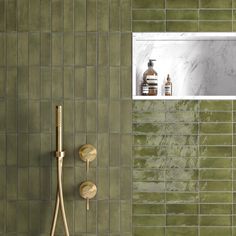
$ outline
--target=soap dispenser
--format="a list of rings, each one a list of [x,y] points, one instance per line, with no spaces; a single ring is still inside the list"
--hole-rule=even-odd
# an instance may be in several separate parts
[[[157,76],[158,76],[157,72],[153,69],[154,65],[153,61],[157,61],[154,59],[150,59],[148,63],[148,68],[143,74],[143,78],[142,91],[145,91],[148,84],[148,94],[146,95],[152,96],[156,96],[158,93],[158,85]],[[145,94],[143,93],[142,93],[143,95]]]

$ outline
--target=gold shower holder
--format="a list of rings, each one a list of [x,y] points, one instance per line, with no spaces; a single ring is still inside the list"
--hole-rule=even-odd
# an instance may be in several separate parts
[[[93,182],[89,181],[84,181],[86,182],[82,182],[79,189],[80,190],[80,194],[82,198],[86,199],[86,209],[89,210],[89,200],[95,197],[97,192],[97,188],[95,184]]]
[[[96,149],[93,145],[89,144],[84,144],[79,150],[79,155],[82,161],[86,162],[86,170],[88,173],[89,169],[89,163],[96,159],[97,155],[97,151]]]

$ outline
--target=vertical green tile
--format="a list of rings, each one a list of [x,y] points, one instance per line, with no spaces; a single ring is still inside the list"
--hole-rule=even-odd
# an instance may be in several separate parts
[[[106,200],[99,200],[98,203],[98,231],[101,235],[102,234],[108,233],[109,229],[109,222],[110,218],[109,211],[109,202]]]
[[[41,141],[40,145],[41,149],[40,156],[40,165],[43,166],[47,166],[51,165],[52,158],[52,154],[51,152],[52,148],[51,141],[51,135],[49,134],[41,134]]]
[[[10,132],[16,132],[17,130],[17,103],[15,99],[8,99],[7,104],[7,131]]]
[[[21,133],[23,134],[18,134],[18,141],[17,139],[18,147],[18,166],[20,167],[24,167],[28,166],[29,162],[28,154],[29,140],[28,134],[27,134]]]
[[[109,213],[110,217],[109,216],[110,220],[110,232],[112,233],[116,233],[120,232],[120,217],[121,219],[120,212],[120,205],[119,201],[113,201],[111,202],[110,203]]]
[[[17,6],[17,0],[9,0],[7,6],[7,31],[16,31],[16,27],[17,23],[16,24],[17,20],[16,22],[17,14],[17,9],[16,4]]]
[[[52,0],[51,7],[52,11],[51,9],[52,28],[52,31],[63,31],[63,17],[61,17],[63,14],[63,2],[60,0]]]
[[[6,155],[6,159],[8,167],[9,166],[18,164],[17,163],[17,135],[15,134],[8,134],[7,137],[7,151],[5,155],[5,153],[3,153],[1,154],[5,156]],[[1,144],[2,152],[3,152],[4,149],[3,148]],[[5,141],[4,143],[4,148],[5,146]],[[3,163],[3,160],[2,161]]]
[[[63,76],[62,78],[63,73],[62,69],[57,67],[54,67],[52,70],[52,97],[57,99],[62,98],[63,94]]]
[[[97,59],[96,61],[97,55],[97,39],[96,34],[90,33],[91,34],[87,34],[87,65],[96,65],[97,63]]]
[[[109,119],[110,128],[110,132],[119,132],[120,130],[120,102],[118,101],[110,101]]]
[[[110,170],[110,176],[109,174],[110,180],[110,199],[114,200],[118,200],[120,197],[120,187],[121,185],[119,175],[120,177],[120,172],[118,167],[111,167]]]
[[[51,182],[52,176],[51,178],[50,168],[48,167],[42,167],[40,170],[40,199],[43,200],[49,200],[51,196],[50,197],[51,187],[49,183]]]
[[[108,94],[108,86],[109,82],[108,69],[107,67],[101,67],[101,65],[98,69],[98,98],[101,99],[107,99],[109,95]]]
[[[105,32],[109,31],[109,1],[107,0],[99,0],[97,4],[97,12],[98,18],[97,16],[98,26],[98,31],[102,31]]]
[[[52,77],[51,68],[49,67],[42,67],[40,68],[41,84],[41,99],[47,99],[51,98],[52,86]]]
[[[86,31],[86,0],[75,0],[74,3],[74,30],[77,31]]]
[[[5,11],[6,7],[6,1],[2,0],[0,2],[0,32],[4,32],[6,28],[6,9]]]
[[[39,166],[40,162],[41,145],[41,135],[37,133],[31,133],[33,134],[29,134],[29,165],[32,166]]]
[[[6,199],[6,167],[0,167],[1,172],[0,175],[1,179],[0,177],[0,186],[1,184],[0,191],[0,199]]]
[[[40,122],[41,131],[46,132],[50,132],[51,130],[51,108],[52,110],[51,102],[49,101],[41,101],[40,114],[41,112],[41,124]]]
[[[64,19],[64,31],[73,31],[74,27],[73,23],[74,17],[74,13],[73,8],[74,6],[73,1],[68,0],[64,0],[64,15],[63,13]]]
[[[64,70],[64,98],[66,99],[70,99],[74,98],[74,71],[73,67],[65,67]]]
[[[121,191],[121,200],[127,200],[131,199],[132,195],[132,191],[131,187],[132,183],[131,181],[132,177],[132,173],[130,168],[127,168],[125,167],[120,169],[120,175]]]
[[[119,134],[113,133],[115,134],[110,134],[110,154],[111,152],[110,159],[110,166],[113,167],[118,167],[120,162],[120,134],[118,133]]]
[[[108,121],[109,117],[108,119],[109,106],[107,101],[99,101],[98,104],[98,131],[99,133],[108,132],[109,128],[109,123]]]
[[[1,135],[0,138],[0,143],[1,153],[0,151],[1,157],[0,162],[0,166],[5,166],[6,164],[7,159],[6,158],[6,154],[7,152],[6,147],[7,149],[6,143],[7,139],[6,141],[6,137],[5,135]]]
[[[121,75],[120,80],[121,78],[120,85],[120,91],[121,89],[120,94],[121,98],[131,98],[132,83],[131,82],[131,67],[121,67]]]
[[[128,100],[126,101],[122,101],[121,104],[121,115],[122,113],[121,120],[121,132],[124,133],[130,133],[132,129],[132,114],[131,116],[132,102]]]
[[[7,65],[10,66],[16,66],[17,62],[17,34],[15,33],[9,33],[7,36]]]
[[[96,84],[97,86],[96,76],[97,78],[96,71],[96,67],[95,67],[89,66],[91,67],[87,67],[87,98],[90,99],[95,99],[97,96],[97,91]]]
[[[75,70],[75,98],[84,98],[86,94],[85,95],[86,91],[85,86],[86,86],[85,75],[86,77],[86,72],[85,68],[81,68],[77,67],[79,68],[76,67]]]
[[[86,232],[86,210],[84,204],[84,200],[77,200],[79,201],[75,201],[75,233],[79,233]]]
[[[127,34],[122,34],[121,37],[121,66],[130,66],[131,64],[131,53],[129,52],[133,51],[131,49],[131,34],[129,33],[125,33]]]
[[[97,152],[98,164],[99,168],[104,167],[102,168],[108,167],[109,163],[109,135],[105,133],[101,134],[98,134],[98,154]]]
[[[7,232],[16,232],[17,230],[17,202],[15,201],[8,201],[6,206],[7,208],[6,224],[6,228]]]
[[[6,73],[7,75],[6,71],[7,72],[5,68],[0,68],[0,97],[5,97],[6,83],[7,82],[6,79]]]
[[[29,48],[28,39],[28,33],[18,33],[17,41],[18,43],[18,65],[28,65],[28,46]]]
[[[27,201],[18,201],[17,206],[17,227],[18,233],[26,233],[28,232],[29,222],[29,202]]]
[[[132,208],[131,201],[121,201],[121,208],[120,213],[121,211],[120,226],[121,232],[130,232],[132,231],[131,227],[132,229]]]
[[[27,31],[29,28],[29,24],[28,26],[29,22],[28,23],[29,16],[29,1],[27,0],[23,0],[19,2],[17,2],[18,16],[17,23],[19,32],[20,31]]]
[[[36,66],[40,65],[40,33],[30,33],[29,36],[29,65],[38,65]]]
[[[32,31],[40,31],[40,10],[39,12],[40,6],[40,2],[36,0],[30,0],[29,3],[29,30]]]
[[[32,132],[40,132],[40,102],[38,101],[29,101],[29,131]]]
[[[29,81],[28,74],[29,76],[28,72],[29,73],[28,71],[28,67],[25,67],[21,66],[23,67],[18,67],[18,98],[20,98],[24,99],[28,98],[28,87]]]
[[[96,234],[97,230],[97,212],[96,201],[92,201],[94,200],[90,201],[90,209],[88,213],[87,214],[87,232],[90,234]]]
[[[75,101],[75,130],[78,132],[85,132],[86,124],[86,105],[84,101]]]
[[[69,133],[73,133],[74,127],[74,102],[69,100],[65,101],[64,102],[64,113],[66,114],[70,114],[70,116],[64,116],[64,122],[65,126],[64,131]]]
[[[133,0],[121,0],[121,12],[120,10],[121,30],[122,32],[127,31],[131,31],[131,1]]]
[[[32,99],[39,99],[40,97],[40,68],[38,67],[30,67],[29,70],[29,98]]]
[[[38,224],[38,220],[40,215],[40,205],[39,201],[30,201],[29,204],[29,232],[36,234],[39,234],[40,232],[40,224]]]
[[[100,191],[98,191],[97,198],[99,200],[105,200],[109,198],[109,182],[108,175],[109,177],[109,172],[107,168],[99,168],[98,171],[98,178],[97,182],[98,186],[97,184],[98,189],[100,189]]]
[[[98,65],[100,65],[104,66],[108,65],[108,55],[109,57],[108,49],[107,44],[108,46],[108,34],[102,33],[104,34],[100,33],[98,39]]]
[[[27,132],[28,130],[29,117],[28,116],[28,102],[25,100],[19,100],[18,103],[18,131],[21,132]]]
[[[120,73],[120,68],[116,67],[110,67],[110,74],[109,72],[110,76],[110,99],[119,99],[120,97],[120,80],[122,79]]]
[[[46,222],[50,222],[53,213],[52,206],[53,202],[52,204],[51,201],[45,201],[40,203],[40,209],[43,209],[43,213],[45,214],[40,214],[40,220],[39,218],[40,226],[40,231],[42,234],[46,234],[50,232],[50,227],[51,225]]]
[[[9,98],[15,98],[17,94],[17,68],[10,68],[7,70],[6,87],[6,96]],[[3,73],[4,75],[1,75],[5,78],[5,73]]]
[[[110,34],[109,50],[110,66],[119,66],[120,64],[120,55],[121,45],[120,47],[121,41],[121,35],[118,33],[114,33]]]
[[[63,51],[64,55],[63,54],[64,61],[64,65],[73,65],[74,63],[74,34],[72,33],[64,33],[64,47]]]
[[[51,64],[51,34],[49,33],[41,33],[41,65],[43,66],[47,66]]]
[[[28,168],[18,168],[18,199],[21,200],[26,200],[28,199],[29,185],[28,181],[29,179],[28,172]]]
[[[130,134],[122,134],[121,137],[121,153],[120,162],[121,166],[125,167],[129,167],[131,166],[132,158],[132,135]]]
[[[51,29],[51,18],[50,14],[51,10],[51,0],[41,0],[41,9],[40,7],[41,11],[40,10],[41,14],[41,31],[50,31]]]
[[[111,0],[110,3],[110,31],[120,31],[120,0]]]
[[[18,167],[15,166],[11,167],[7,167],[7,199],[10,200],[16,200],[17,198],[17,168]]]
[[[96,101],[91,100],[87,100],[87,120],[86,118],[87,122],[87,132],[96,132],[97,128],[97,117],[96,113],[97,115],[96,109],[97,111],[97,105]]]
[[[74,51],[75,55],[75,65],[83,66],[86,65],[86,35],[84,34],[76,34],[75,37],[75,53]]]
[[[96,31],[97,29],[97,1],[95,0],[87,0],[86,2],[86,6],[87,10],[86,13],[87,27],[87,31]]]
[[[52,65],[62,65],[63,51],[63,38],[62,34],[58,33],[52,33]]]

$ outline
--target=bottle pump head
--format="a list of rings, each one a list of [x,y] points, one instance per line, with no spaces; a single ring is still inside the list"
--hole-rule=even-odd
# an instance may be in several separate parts
[[[167,81],[170,81],[171,79],[168,73],[167,77]]]
[[[154,59],[149,59],[148,66],[149,67],[153,67],[154,65],[153,61],[157,61]]]

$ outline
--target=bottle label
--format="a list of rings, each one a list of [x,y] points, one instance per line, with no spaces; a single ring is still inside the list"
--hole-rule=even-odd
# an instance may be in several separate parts
[[[166,85],[165,88],[165,94],[171,94],[171,85]]]
[[[147,75],[146,80],[148,84],[153,83],[157,83],[157,76],[155,75]]]

